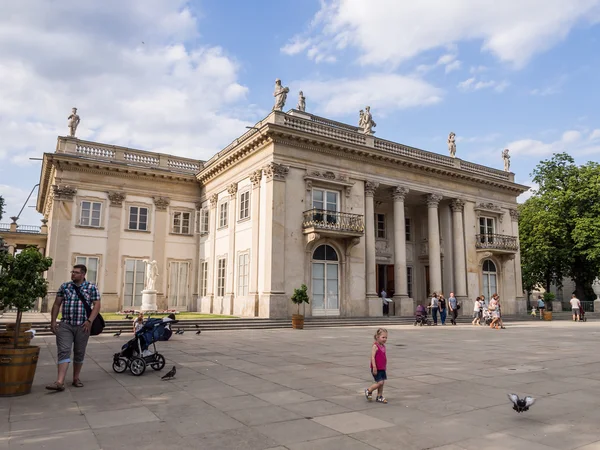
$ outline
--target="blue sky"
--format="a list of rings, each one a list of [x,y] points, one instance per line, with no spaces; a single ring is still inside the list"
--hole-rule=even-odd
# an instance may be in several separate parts
[[[537,163],[556,152],[569,151],[579,162],[600,161],[600,92],[597,87],[600,64],[600,0],[507,0],[501,3],[490,0],[423,0],[415,4],[393,0],[341,0],[296,2],[212,0],[141,0],[92,2],[29,0],[4,4],[0,24],[0,194],[6,198],[7,209],[3,222],[18,212],[31,188],[38,181],[40,163],[28,159],[54,150],[57,136],[67,134],[67,117],[72,106],[78,106],[82,121],[77,133],[80,138],[203,159],[209,157],[270,111],[275,77],[292,90],[285,109],[295,106],[299,89],[305,91],[308,112],[355,124],[360,110],[368,104],[377,123],[376,136],[447,155],[446,137],[451,130],[457,134],[457,157],[502,169],[501,149],[509,148],[516,181],[530,185],[530,173]],[[37,224],[40,217],[33,208],[25,208],[20,223]]]

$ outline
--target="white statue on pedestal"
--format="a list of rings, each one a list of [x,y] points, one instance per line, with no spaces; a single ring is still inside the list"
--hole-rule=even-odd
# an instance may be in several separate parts
[[[157,262],[154,260],[150,261],[148,260],[144,260],[146,263],[146,271],[145,290],[150,291],[154,291],[157,278],[158,278],[158,271]]]
[[[504,162],[504,171],[509,172],[510,170],[510,160],[509,149],[505,149],[502,153],[502,157]]]
[[[455,158],[456,150],[455,134],[454,132],[450,132],[448,139],[448,147],[451,158]]]
[[[376,124],[374,121],[370,112],[370,106],[366,106],[365,111],[361,110],[359,113],[359,126],[363,134],[370,135],[374,134],[372,128],[376,126]]]
[[[289,94],[289,87],[283,87],[280,79],[276,79],[276,84],[274,92],[275,102],[273,109],[275,111],[282,111],[285,104],[287,97],[288,92]]]
[[[69,134],[71,137],[75,137],[76,131],[77,128],[80,122],[80,117],[77,113],[77,108],[73,107],[71,115],[68,118]]]

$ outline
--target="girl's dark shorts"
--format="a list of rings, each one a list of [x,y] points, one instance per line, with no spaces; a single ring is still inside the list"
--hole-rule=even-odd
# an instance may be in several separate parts
[[[377,373],[377,375],[373,375],[375,382],[378,382],[387,380],[386,370],[378,370]],[[371,373],[372,375],[372,372]]]

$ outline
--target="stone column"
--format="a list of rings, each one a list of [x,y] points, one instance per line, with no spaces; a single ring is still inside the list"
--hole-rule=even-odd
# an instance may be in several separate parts
[[[233,183],[228,186],[227,190],[229,195],[228,216],[228,236],[229,240],[227,274],[225,296],[223,302],[225,313],[233,316],[235,295],[235,280],[237,261],[237,256],[235,250],[237,207],[237,195],[238,187],[237,183]]]
[[[366,294],[367,308],[369,316],[383,316],[382,300],[378,297],[376,287],[376,256],[375,237],[374,206],[374,194],[379,185],[379,182],[365,181],[365,232],[366,254],[365,260],[366,284]]]
[[[509,212],[511,217],[512,235],[516,237],[519,249],[515,255],[514,262],[515,283],[516,303],[516,314],[527,314],[527,309],[526,300],[523,291],[522,274],[520,253],[519,232],[518,224],[519,214],[518,210],[514,209],[510,209]]]
[[[264,264],[262,264],[264,280],[262,292],[259,301],[259,317],[280,318],[289,316],[290,301],[285,291],[285,237],[286,177],[289,172],[289,167],[275,162],[271,162],[263,168],[266,179],[266,190],[264,234],[266,238],[264,249]]]
[[[454,246],[453,252],[454,262],[454,289],[455,296],[459,301],[463,301],[467,299],[466,279],[466,265],[465,250],[464,227],[463,217],[464,201],[455,198],[451,203],[453,236]],[[464,307],[461,314],[471,314],[471,311],[466,311]]]
[[[395,275],[394,279],[395,283],[395,288],[394,298],[396,315],[405,316],[409,316],[414,314],[414,308],[413,301],[408,296],[406,253],[406,242],[405,221],[404,200],[410,189],[403,186],[398,186],[392,189],[392,194],[394,201],[394,267]]]
[[[110,204],[109,209],[109,216],[107,226],[107,240],[105,261],[103,261],[104,275],[103,283],[101,287],[103,309],[104,308],[109,311],[118,311],[122,309],[123,305],[122,303],[123,299],[119,292],[119,271],[123,269],[120,260],[120,251],[123,203],[126,197],[125,192],[110,191],[108,194]]]
[[[251,174],[250,179],[252,183],[251,206],[252,236],[252,244],[250,258],[250,276],[249,295],[253,297],[255,302],[255,306],[254,315],[258,317],[259,309],[258,280],[259,280],[259,251],[260,229],[260,187],[262,176],[262,169],[258,169]]]
[[[165,244],[170,225],[170,220],[168,212],[168,207],[171,199],[163,197],[153,197],[155,208],[155,212],[153,248],[153,252],[152,259],[156,260],[158,271],[158,279],[155,286],[157,293],[157,305],[158,309],[167,309],[168,307],[166,296],[166,282],[168,278],[165,256]]]
[[[438,194],[427,194],[428,216],[428,254],[429,262],[430,284],[430,288],[432,292],[440,292],[442,288],[441,259],[440,237],[439,230],[438,206],[443,197]],[[427,293],[428,297],[431,293],[431,292]]]
[[[208,312],[213,314],[216,313],[215,308],[215,300],[216,268],[217,261],[216,260],[216,232],[218,217],[217,210],[218,194],[214,194],[209,197],[210,206],[209,215],[209,233],[210,245],[208,254],[206,259],[208,262],[207,285],[206,296],[208,297],[210,306]]]
[[[52,185],[52,198],[53,206],[51,230],[47,243],[47,252],[54,257],[53,264],[49,269],[47,273],[47,277],[49,284],[48,292],[49,292],[50,301],[54,301],[54,295],[63,282],[70,279],[69,274],[71,266],[70,251],[70,240],[72,224],[72,218],[74,206],[74,199],[77,191],[76,187],[64,185]]]

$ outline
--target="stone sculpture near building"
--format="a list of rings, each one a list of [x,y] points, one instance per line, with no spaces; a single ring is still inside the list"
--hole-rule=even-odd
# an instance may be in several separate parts
[[[456,151],[455,132],[450,132],[449,136],[448,137],[448,149],[451,157],[455,159]]]
[[[289,94],[289,87],[283,87],[280,79],[276,79],[276,83],[274,92],[275,102],[273,109],[275,111],[282,111],[285,104],[287,97],[288,92]]]
[[[509,172],[510,170],[510,160],[509,149],[505,149],[502,153],[502,157],[504,162],[504,171]]]
[[[304,96],[302,91],[300,91],[299,94],[298,104],[296,109],[303,112],[307,109],[306,108],[305,96]]]
[[[366,106],[365,111],[361,110],[359,114],[360,114],[359,121],[359,127],[364,134],[370,135],[374,134],[372,128],[376,126],[376,124],[374,121],[370,112],[370,106]]]
[[[75,137],[76,131],[77,128],[80,122],[80,117],[77,113],[77,108],[73,107],[71,115],[68,118],[69,122],[68,124],[70,135],[71,137]]]
[[[158,279],[158,266],[156,260],[143,260],[146,264],[146,273],[145,288],[142,292],[142,302],[141,311],[157,311],[157,292],[155,288],[157,277]]]

